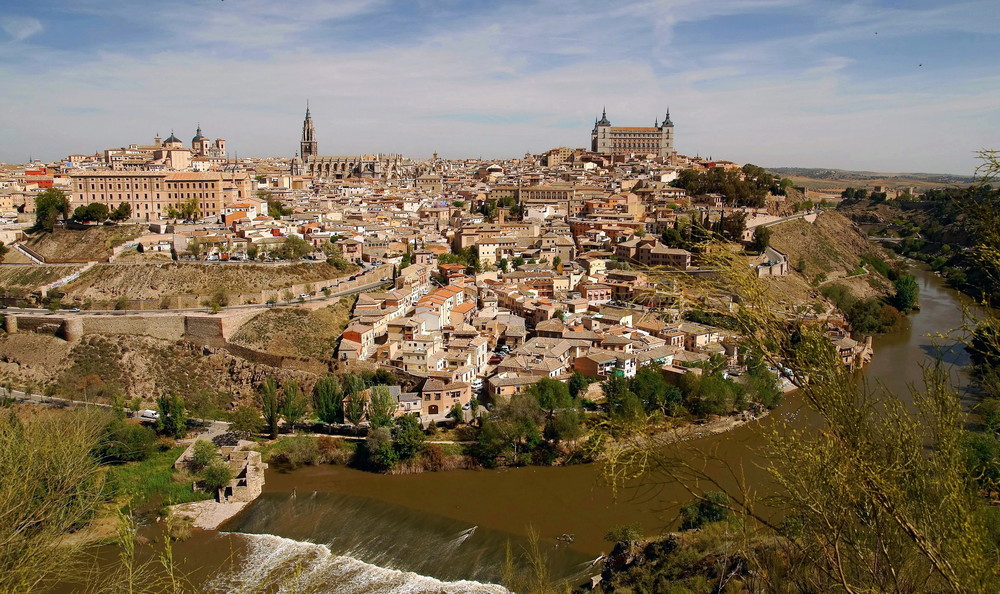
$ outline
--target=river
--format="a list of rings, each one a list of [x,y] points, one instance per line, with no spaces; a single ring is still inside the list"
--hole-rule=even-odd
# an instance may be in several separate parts
[[[516,553],[526,546],[528,530],[536,530],[556,576],[577,579],[597,572],[590,563],[612,546],[602,538],[612,526],[638,522],[647,536],[676,527],[677,507],[692,498],[680,484],[635,484],[614,497],[597,464],[562,467],[529,467],[505,470],[461,471],[395,476],[373,474],[339,466],[309,467],[288,473],[269,472],[264,495],[224,527],[227,534],[202,535],[178,546],[179,557],[197,560],[198,573],[227,565],[213,584],[217,591],[243,589],[266,580],[299,581],[330,592],[451,591],[503,591],[487,584],[498,581],[508,542]],[[921,365],[943,346],[945,361],[959,367],[968,361],[963,349],[952,341],[932,338],[934,334],[961,326],[966,297],[946,287],[936,275],[918,268],[921,310],[910,315],[906,328],[874,339],[875,357],[864,373],[867,382],[878,382],[897,394],[909,394],[909,387],[922,381]],[[711,474],[722,477],[735,468],[754,489],[766,491],[767,475],[754,464],[756,453],[764,444],[761,429],[782,421],[798,427],[811,424],[794,393],[768,417],[722,434],[680,444],[681,453],[710,452],[715,460],[706,465]],[[562,534],[573,534],[571,545],[554,538]],[[965,384],[964,374],[953,369],[956,382]]]

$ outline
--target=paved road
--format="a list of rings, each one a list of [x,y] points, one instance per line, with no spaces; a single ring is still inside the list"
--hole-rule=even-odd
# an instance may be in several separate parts
[[[29,393],[19,390],[11,390],[9,396],[19,402],[23,402],[65,408],[85,407],[90,406],[110,410],[111,404],[73,400]],[[193,421],[206,425],[208,439],[228,431],[230,423],[223,421],[190,417]]]

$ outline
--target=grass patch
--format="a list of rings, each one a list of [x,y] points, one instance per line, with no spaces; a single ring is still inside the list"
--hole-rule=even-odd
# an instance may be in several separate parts
[[[107,480],[117,499],[124,501],[132,508],[141,508],[151,504],[168,505],[211,499],[212,494],[192,491],[190,480],[178,481],[177,477],[182,475],[173,468],[173,464],[183,451],[185,447],[176,447],[156,452],[145,461],[107,467]]]

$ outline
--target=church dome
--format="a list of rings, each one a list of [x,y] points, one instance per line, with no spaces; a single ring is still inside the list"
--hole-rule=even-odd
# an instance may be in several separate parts
[[[203,140],[207,140],[207,138],[202,135],[202,130],[201,132],[200,124],[197,129],[196,135],[192,138],[192,143],[196,143],[201,141]]]
[[[182,141],[176,137],[172,131],[170,136],[166,139],[164,140],[164,144],[171,143],[182,143]]]

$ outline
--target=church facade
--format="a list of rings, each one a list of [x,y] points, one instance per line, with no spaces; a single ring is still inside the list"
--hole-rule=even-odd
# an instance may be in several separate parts
[[[318,150],[318,141],[310,109],[307,104],[302,130],[299,152],[292,161],[291,174],[310,176],[315,180],[324,180],[354,178],[368,178],[391,179],[400,176],[403,159],[401,155],[388,155],[320,156]]]
[[[653,155],[659,158],[668,158],[676,154],[674,147],[674,126],[668,109],[662,123],[656,120],[653,127],[620,127],[612,126],[604,111],[600,120],[596,120],[591,135],[591,150],[596,153],[612,157],[621,156],[630,156]]]

